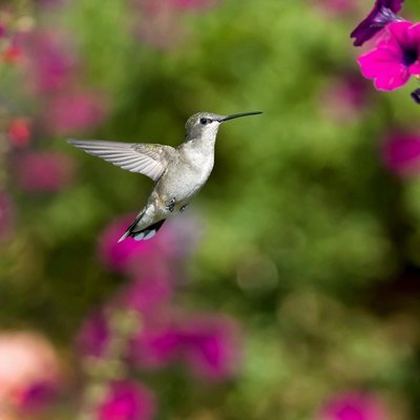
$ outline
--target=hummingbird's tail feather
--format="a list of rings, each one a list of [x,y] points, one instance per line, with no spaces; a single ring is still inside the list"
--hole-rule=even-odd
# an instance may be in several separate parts
[[[161,220],[146,227],[140,230],[135,230],[144,213],[141,213],[127,229],[125,233],[121,237],[118,241],[118,244],[124,240],[128,237],[133,237],[136,241],[145,240],[151,239],[158,231],[162,226],[166,219]]]
[[[131,232],[130,235],[131,236],[137,241],[146,240],[151,239],[158,231],[162,226],[166,219],[164,219],[151,225],[145,228],[140,231],[135,232]]]
[[[129,235],[129,231],[128,230],[118,239],[117,243],[119,243],[126,239]]]

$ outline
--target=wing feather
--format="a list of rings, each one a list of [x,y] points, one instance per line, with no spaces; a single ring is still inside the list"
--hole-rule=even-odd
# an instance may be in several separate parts
[[[87,153],[101,158],[113,164],[129,171],[141,173],[156,181],[160,178],[166,169],[170,159],[175,152],[175,149],[169,146],[154,144],[143,144],[125,143],[109,141],[95,141],[74,140],[72,139],[67,141],[74,146],[83,150]]]

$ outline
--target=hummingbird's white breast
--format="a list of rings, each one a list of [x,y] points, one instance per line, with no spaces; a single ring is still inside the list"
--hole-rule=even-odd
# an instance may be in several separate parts
[[[164,174],[156,187],[157,191],[160,196],[175,198],[179,207],[187,203],[202,187],[206,182],[213,168],[214,162],[214,146],[208,145],[204,148],[193,142],[186,142],[180,147],[177,157],[169,166],[167,172]]]

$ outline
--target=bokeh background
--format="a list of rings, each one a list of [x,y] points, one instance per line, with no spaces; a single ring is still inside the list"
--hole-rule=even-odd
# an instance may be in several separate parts
[[[370,8],[373,1],[331,0],[75,0],[20,0],[0,3],[0,419],[161,419],[403,420],[420,418],[420,136],[417,105],[408,97],[416,82],[395,93],[379,93],[359,74],[355,58],[362,52],[352,46],[348,34]],[[262,109],[263,116],[226,123],[219,132],[215,169],[207,185],[184,214],[166,223],[157,237],[148,242],[116,241],[145,201],[153,183],[145,177],[124,171],[75,149],[65,142],[66,137],[180,144],[184,135],[184,122],[193,112],[208,111],[224,114]],[[420,5],[408,0],[403,15],[414,20],[420,16]]]

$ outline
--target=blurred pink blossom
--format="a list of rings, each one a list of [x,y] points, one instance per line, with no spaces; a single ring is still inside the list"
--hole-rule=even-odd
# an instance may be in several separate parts
[[[12,145],[19,148],[24,147],[28,145],[30,141],[31,135],[30,123],[28,119],[20,117],[18,118],[13,118],[10,123],[8,129],[8,136],[10,141]]]
[[[199,316],[194,315],[182,325],[180,331],[184,349],[184,357],[187,364],[191,369],[193,374],[198,377],[211,380],[220,380],[228,378],[235,374],[239,365],[241,357],[240,350],[238,330],[237,326],[232,319],[215,315]]]
[[[11,199],[7,193],[0,191],[0,240],[4,240],[9,238],[14,226],[14,210],[13,205]]]
[[[136,311],[140,313],[144,316],[148,315],[152,315],[158,312],[168,305],[174,293],[174,286],[168,277],[162,275],[150,277],[148,276],[143,276],[128,283],[127,285],[117,297],[118,306]]]
[[[21,64],[23,59],[23,52],[20,46],[14,43],[11,43],[10,45],[6,47],[6,49],[2,52],[1,57],[5,63],[16,65],[17,64]]]
[[[415,134],[398,133],[389,137],[384,143],[382,147],[382,158],[385,165],[389,170],[399,175],[413,175],[419,173],[420,169],[420,136]]]
[[[28,74],[33,81],[35,91],[44,94],[52,93],[64,88],[70,84],[76,65],[76,60],[67,42],[59,34],[45,31],[34,31],[25,37],[24,42],[26,53],[28,57]]]
[[[329,14],[336,15],[344,15],[348,13],[353,12],[358,8],[357,2],[354,0],[313,0],[314,4],[320,9],[325,12]]]
[[[176,360],[183,362],[193,375],[199,378],[209,380],[224,380],[235,374],[240,363],[241,356],[238,329],[233,320],[213,314],[209,315],[188,314],[177,320],[171,320],[165,325],[157,325],[144,328],[132,342],[131,351],[131,357],[136,364],[144,368],[161,368]]]
[[[76,342],[78,349],[82,355],[87,356],[101,357],[104,353],[110,336],[110,332],[106,315],[104,310],[98,310],[85,320],[80,329]]]
[[[152,392],[142,384],[127,380],[122,380],[111,383],[108,388],[106,396],[104,400],[97,410],[97,420],[149,420],[153,419],[156,410],[155,405],[155,398]]]
[[[324,405],[319,416],[320,420],[388,420],[389,418],[384,403],[374,395],[357,391],[352,391],[335,395]]]
[[[58,394],[58,389],[57,384],[53,383],[49,381],[41,381],[43,382],[34,383],[23,392],[20,404],[21,411],[25,412],[27,414],[39,410],[43,408],[48,404],[53,402],[57,398]]]
[[[59,134],[69,134],[93,128],[102,122],[106,113],[106,106],[102,97],[96,93],[85,91],[73,91],[69,92],[63,92],[53,97],[48,101],[45,113],[45,122],[52,131]]]
[[[368,85],[364,79],[352,74],[343,74],[342,76],[330,79],[327,88],[320,94],[320,100],[322,104],[321,109],[325,112],[327,117],[332,119],[337,122],[352,122],[367,108],[369,97],[369,92]]]
[[[55,349],[43,336],[30,332],[2,332],[0,336],[0,406],[11,406],[16,409],[41,408],[49,402],[62,385],[63,377],[62,367]]]
[[[72,159],[67,155],[57,152],[32,152],[18,157],[16,161],[16,168],[18,183],[24,190],[36,192],[38,191],[49,192],[55,192],[60,190],[69,185],[73,181],[75,168]]]
[[[162,0],[158,2],[153,0],[134,0],[133,3],[140,16],[141,16],[137,32],[142,40],[157,48],[169,48],[176,44],[182,37],[184,33],[184,29],[180,23],[180,14],[187,11],[192,11],[208,9],[216,5],[219,0]]]
[[[134,218],[136,214],[131,214],[126,216],[122,216],[111,222],[99,238],[98,249],[98,255],[103,264],[110,269],[118,272],[122,272],[130,274],[138,274],[162,277],[168,276],[170,270],[173,274],[175,261],[180,258],[184,258],[192,249],[195,245],[199,234],[198,230],[189,228],[196,225],[192,217],[190,227],[182,217],[177,220],[168,221],[156,237],[149,241],[136,241],[132,238],[128,238],[118,244],[118,240]],[[183,235],[180,234],[181,226],[182,223],[183,231]]]
[[[180,359],[181,355],[183,342],[178,326],[171,322],[146,326],[135,336],[131,342],[129,353],[130,359],[136,365],[146,369],[160,369],[168,366],[168,364]]]

